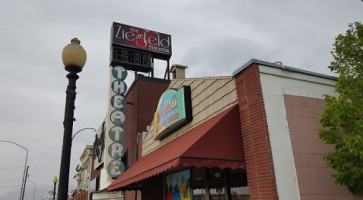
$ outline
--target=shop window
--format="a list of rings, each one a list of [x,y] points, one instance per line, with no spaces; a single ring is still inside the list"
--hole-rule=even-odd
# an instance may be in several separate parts
[[[170,174],[166,176],[166,200],[190,200],[191,198],[191,187],[190,170],[188,169],[186,170],[185,170]]]
[[[205,189],[194,189],[192,190],[193,198],[191,199],[196,200],[206,200],[206,196],[205,195],[206,193]]]
[[[246,171],[241,169],[237,170],[228,170],[216,168],[192,168],[192,183],[191,181],[192,188],[192,192],[193,200],[203,200],[207,199],[212,200],[227,200],[227,188],[229,188],[230,196],[231,200],[249,200],[249,193],[247,185],[247,178]]]
[[[249,200],[249,191],[247,185],[247,180],[246,171],[241,169],[236,170],[213,168],[193,168],[185,170],[165,175],[165,190],[166,200]]]
[[[225,195],[226,197],[225,191],[226,190],[222,187],[218,188],[210,188],[210,200],[225,200]]]
[[[232,187],[231,190],[231,194],[232,200],[249,200],[249,191],[248,186],[244,186],[246,187]]]

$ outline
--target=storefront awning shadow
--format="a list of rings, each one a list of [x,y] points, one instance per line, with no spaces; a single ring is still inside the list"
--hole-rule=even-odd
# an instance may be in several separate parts
[[[141,181],[149,177],[156,175],[174,167],[180,166],[189,167],[203,167],[212,168],[217,167],[223,169],[227,168],[234,169],[245,169],[245,165],[239,116],[238,106],[235,105],[185,133],[181,136],[173,140],[149,154],[141,158],[119,177],[108,187],[108,190],[115,190],[133,188]]]

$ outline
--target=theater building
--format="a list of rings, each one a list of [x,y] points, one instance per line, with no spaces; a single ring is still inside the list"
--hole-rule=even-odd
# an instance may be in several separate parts
[[[131,122],[139,127],[131,132],[137,140],[131,141],[128,152],[139,157],[128,164],[127,169],[107,187],[107,191],[127,191],[139,195],[124,199],[167,200],[179,199],[184,200],[214,199],[218,200],[271,199],[360,199],[351,195],[345,187],[336,185],[329,175],[332,171],[321,158],[327,151],[335,149],[325,144],[318,138],[319,120],[323,112],[324,104],[323,94],[335,95],[334,88],[337,79],[334,77],[302,70],[278,64],[252,59],[228,77],[194,78],[184,78],[185,67],[177,65],[172,66],[173,78],[162,91],[152,105],[138,108],[141,116],[144,110],[148,112],[152,110],[152,115],[147,114],[150,121]],[[134,100],[133,103],[130,109],[137,105]]]
[[[141,155],[141,144],[138,138],[142,138],[142,133],[146,131],[147,126],[152,122],[155,107],[157,106],[158,100],[163,92],[167,89],[170,81],[162,79],[147,77],[140,75],[138,75],[130,87],[125,95],[127,103],[123,111],[127,119],[123,125],[124,132],[126,133],[123,140],[121,142],[124,148],[124,152],[121,160],[124,164],[126,169],[133,165]],[[108,177],[104,163],[104,156],[107,150],[105,147],[105,132],[106,134],[105,122],[100,127],[97,133],[98,134],[97,138],[100,145],[95,145],[95,149],[104,149],[95,154],[92,177],[95,192],[93,194],[92,199],[134,199],[138,196],[136,191],[117,191],[111,192],[107,191],[107,187],[111,182]],[[142,195],[139,191],[139,197]]]

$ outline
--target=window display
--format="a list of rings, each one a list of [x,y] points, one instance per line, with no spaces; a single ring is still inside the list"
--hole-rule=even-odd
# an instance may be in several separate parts
[[[176,173],[170,174],[166,176],[166,200],[191,200],[191,196],[190,177],[190,169],[182,171]]]

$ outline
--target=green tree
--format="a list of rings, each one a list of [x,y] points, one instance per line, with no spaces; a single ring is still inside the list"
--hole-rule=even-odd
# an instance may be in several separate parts
[[[338,35],[331,51],[334,59],[329,68],[334,72],[339,74],[338,82],[335,87],[335,91],[339,96],[337,97],[325,95],[326,108],[320,120],[321,128],[319,132],[319,136],[326,144],[335,144],[335,151],[328,154],[322,158],[327,161],[327,165],[336,170],[335,173],[330,175],[335,178],[337,184],[345,185],[354,194],[363,194],[363,97],[363,25],[359,21],[349,25],[349,29],[347,30],[345,35]]]

